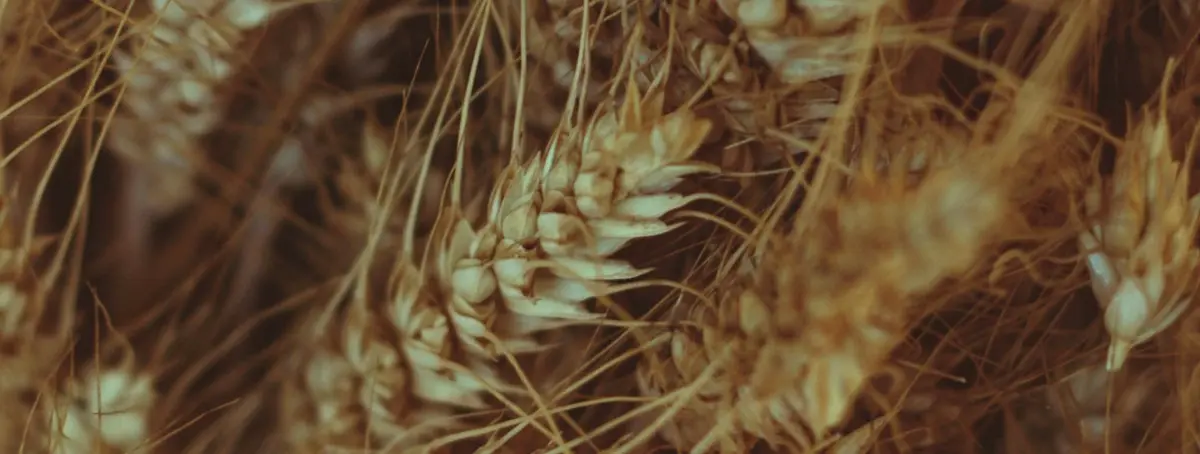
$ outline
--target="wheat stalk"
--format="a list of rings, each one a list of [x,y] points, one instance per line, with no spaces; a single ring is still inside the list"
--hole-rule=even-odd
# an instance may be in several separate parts
[[[1200,211],[1200,196],[1189,197],[1187,169],[1173,160],[1168,125],[1161,119],[1149,117],[1136,127],[1118,157],[1113,175],[1088,189],[1087,201],[1088,213],[1096,219],[1089,229],[1079,234],[1079,246],[1086,252],[1092,290],[1104,311],[1104,323],[1111,337],[1107,361],[1109,371],[1121,368],[1132,348],[1148,340],[1173,323],[1190,304],[1197,283],[1196,274],[1200,255],[1193,242]]]

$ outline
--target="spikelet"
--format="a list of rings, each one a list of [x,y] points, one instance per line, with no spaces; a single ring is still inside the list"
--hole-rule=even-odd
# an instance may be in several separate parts
[[[729,116],[727,128],[746,137],[758,135],[766,128],[779,127],[800,138],[814,138],[820,133],[822,124],[834,115],[839,99],[839,91],[834,85],[823,83],[810,83],[824,78],[817,74],[800,82],[787,77],[765,78],[760,76],[751,63],[750,54],[761,53],[755,43],[755,37],[762,38],[748,26],[745,32],[724,36],[719,35],[720,24],[731,19],[738,21],[738,7],[729,2],[693,2],[685,8],[680,4],[673,5],[674,15],[684,24],[680,28],[691,33],[683,33],[689,60],[688,68],[702,81],[711,81],[710,90]]]
[[[638,378],[648,395],[663,395],[692,383],[706,368],[716,368],[713,377],[663,430],[663,436],[678,448],[695,452],[744,452],[750,439],[760,439],[777,448],[811,448],[813,431],[818,436],[841,423],[866,378],[877,371],[906,332],[916,296],[945,278],[964,271],[973,264],[984,241],[1004,214],[1005,202],[1001,188],[957,167],[935,172],[913,190],[900,191],[863,180],[853,186],[845,199],[831,200],[818,216],[820,223],[810,231],[796,231],[773,243],[763,255],[754,284],[718,297],[718,310],[701,314],[694,320],[703,327],[701,333],[674,336],[666,373],[656,373],[654,363],[643,361]]]
[[[864,69],[858,62],[869,47],[886,44],[884,40],[869,43],[856,41],[867,34],[854,33],[854,28],[882,9],[886,2],[876,1],[851,2],[835,1],[813,2],[797,0],[792,5],[786,0],[723,0],[716,2],[679,2],[672,6],[673,15],[679,22],[689,61],[687,66],[699,79],[711,82],[708,87],[728,120],[723,126],[734,134],[730,141],[761,140],[764,131],[781,130],[798,139],[810,140],[818,137],[838,109],[844,77]],[[766,62],[774,77],[766,77],[755,70],[749,54],[756,54]],[[721,23],[731,20],[741,26],[734,34],[720,36]],[[793,141],[785,141],[779,145],[793,154],[807,151]],[[781,156],[773,155],[754,159],[761,164],[770,164]],[[727,156],[723,163],[730,164],[737,157]]]
[[[736,134],[728,142],[760,141],[765,130],[782,130],[802,139],[816,138],[838,107],[840,78],[861,68],[856,61],[869,44],[856,42],[846,30],[881,9],[884,2],[797,2],[799,10],[790,10],[787,1],[653,2],[563,0],[530,5],[531,14],[549,19],[529,21],[529,53],[552,74],[531,73],[531,80],[549,79],[562,89],[586,86],[586,100],[593,106],[605,92],[597,82],[611,76],[600,63],[588,64],[586,75],[580,75],[577,58],[583,52],[585,62],[609,62],[613,67],[631,67],[635,84],[644,89],[660,86],[669,104],[681,104],[701,95],[711,96],[711,104],[725,120],[719,126]],[[758,53],[779,76],[766,78],[752,65],[751,54]],[[731,148],[723,160],[753,166],[739,147]],[[514,5],[508,13],[515,21],[524,17]],[[732,28],[730,20],[745,27],[732,33],[724,31]],[[537,98],[527,101],[539,106],[547,101]],[[796,143],[786,143],[787,148],[799,153]],[[768,20],[762,14],[777,14]]]
[[[464,359],[465,366],[455,361],[460,351],[454,341],[456,329],[420,271],[412,265],[401,262],[394,269],[389,286],[389,296],[383,305],[374,304],[364,291],[355,296],[333,333],[319,337],[329,341],[306,360],[300,386],[288,390],[292,394],[284,399],[285,412],[307,412],[307,420],[288,426],[291,445],[302,452],[323,452],[327,449],[367,447],[397,449],[415,446],[442,430],[458,426],[450,417],[458,410],[480,409],[485,407],[484,394],[488,389],[505,390],[490,367],[470,357]]]
[[[1129,440],[1141,440],[1143,435],[1136,432],[1146,428],[1143,424],[1164,410],[1166,388],[1160,375],[1164,371],[1154,368],[1143,368],[1119,379],[1098,365],[1080,370],[1047,388],[1044,394],[1045,406],[1038,406],[1037,410],[1049,410],[1049,416],[1057,423],[1076,427],[1058,431],[1052,442],[1058,453],[1088,452],[1108,446],[1113,447],[1124,445],[1124,449],[1137,450],[1137,445],[1125,445]]]
[[[727,13],[745,27],[748,40],[759,55],[766,60],[785,82],[796,85],[818,80],[842,76],[862,69],[855,60],[858,55],[854,48],[854,35],[835,36],[858,20],[868,18],[882,8],[887,2],[882,0],[853,1],[839,0],[793,0],[792,5],[786,0],[719,0],[719,4]]]
[[[369,119],[362,124],[360,154],[347,160],[334,178],[336,189],[347,198],[352,205],[346,208],[329,207],[329,211],[334,212],[339,220],[339,227],[366,239],[371,226],[380,223],[387,226],[385,230],[391,232],[401,232],[404,226],[404,219],[400,217],[388,217],[382,199],[387,180],[418,181],[422,155],[418,153],[405,153],[406,137],[393,137],[392,132]],[[437,218],[442,190],[446,183],[446,174],[441,168],[428,167],[424,189],[405,186],[401,189],[416,191],[420,198],[420,210],[418,222],[424,227],[427,220]],[[385,249],[392,242],[392,238],[386,236],[382,238]],[[401,201],[409,199],[409,193],[401,193],[398,197]],[[392,158],[397,154],[401,155],[398,159]]]
[[[655,7],[650,3],[625,0],[603,0],[599,2],[590,2],[582,0],[553,0],[544,2],[533,2],[526,5],[529,17],[524,16],[517,3],[509,4],[509,17],[516,22],[528,18],[528,50],[546,69],[551,82],[561,88],[572,88],[578,76],[586,87],[588,99],[593,102],[598,102],[604,94],[601,81],[605,80],[606,74],[578,74],[577,59],[582,51],[586,58],[598,57],[615,58],[622,50],[623,24],[628,25],[633,16],[641,16],[639,10],[649,13]],[[587,13],[587,41],[581,44],[581,38],[585,37],[584,20]]]
[[[121,102],[122,113],[114,119],[107,137],[107,147],[128,161],[145,180],[144,187],[134,188],[136,197],[145,197],[138,206],[144,206],[152,215],[166,215],[189,201],[193,194],[192,179],[200,154],[198,141],[215,127],[224,115],[226,97],[218,88],[236,70],[236,63],[229,58],[237,51],[246,32],[265,23],[271,12],[271,6],[267,0],[206,0],[198,1],[156,0],[151,3],[152,13],[129,30],[136,36],[130,49],[115,52],[112,59],[127,83]]]
[[[150,375],[139,372],[130,362],[97,372],[92,366],[85,376],[68,382],[60,394],[44,404],[47,426],[51,432],[49,454],[85,454],[115,450],[126,453],[148,452],[152,440],[150,436],[150,412],[156,395]]]
[[[1190,304],[1196,284],[1197,263],[1200,256],[1194,245],[1194,235],[1200,211],[1200,197],[1189,197],[1187,170],[1173,159],[1167,123],[1160,119],[1149,116],[1136,127],[1118,156],[1113,176],[1089,188],[1086,207],[1095,221],[1090,228],[1079,235],[1079,243],[1086,256],[1093,292],[1104,311],[1104,323],[1111,337],[1106,364],[1109,370],[1120,369],[1132,348],[1150,339],[1175,321]]]
[[[0,397],[5,403],[5,410],[0,413],[0,450],[18,453],[23,445],[28,452],[46,452],[55,440],[38,418],[42,408],[27,400],[28,396],[53,395],[53,375],[71,345],[73,306],[52,307],[47,284],[34,270],[32,261],[48,249],[52,242],[49,238],[35,237],[31,243],[24,243],[19,229],[23,226],[22,211],[16,205],[23,202],[13,192],[5,177],[10,169],[0,169]]]

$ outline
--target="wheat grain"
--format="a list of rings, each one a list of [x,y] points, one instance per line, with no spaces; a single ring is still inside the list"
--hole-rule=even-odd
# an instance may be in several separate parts
[[[69,381],[60,399],[50,403],[45,409],[48,427],[54,430],[51,443],[50,452],[56,454],[73,454],[94,453],[100,445],[102,450],[117,450],[128,453],[147,452],[150,440],[150,426],[149,413],[155,396],[150,376],[133,371],[131,364],[123,367],[106,368],[98,373],[92,369],[84,378]]]
[[[1079,245],[1086,254],[1093,292],[1105,312],[1104,321],[1111,338],[1106,366],[1111,370],[1120,369],[1132,348],[1156,335],[1176,320],[1189,305],[1197,282],[1195,277],[1200,256],[1192,241],[1200,212],[1200,197],[1189,197],[1187,171],[1173,160],[1167,123],[1160,119],[1148,117],[1135,129],[1120,153],[1112,178],[1101,181],[1089,189],[1086,208],[1096,220],[1089,229],[1079,234]]]
[[[1056,423],[1074,426],[1065,430],[1058,430],[1053,443],[1057,451],[1062,454],[1100,448],[1107,445],[1114,448],[1120,446],[1124,449],[1136,449],[1136,446],[1127,446],[1133,435],[1139,438],[1138,430],[1143,430],[1146,415],[1164,411],[1164,396],[1162,392],[1162,378],[1154,368],[1140,368],[1129,375],[1118,378],[1102,367],[1096,366],[1079,370],[1044,390],[1045,407]]]

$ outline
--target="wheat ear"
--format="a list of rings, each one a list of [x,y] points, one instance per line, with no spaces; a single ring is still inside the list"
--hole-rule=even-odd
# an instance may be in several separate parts
[[[840,36],[836,34],[852,23],[872,16],[885,5],[887,1],[801,0],[718,0],[721,7],[747,29],[746,36],[755,50],[787,83],[800,84],[817,80],[844,76],[862,69],[856,58],[853,40],[861,39],[852,35]]]
[[[1052,442],[1060,453],[1085,452],[1104,446],[1121,446],[1129,440],[1126,436],[1129,430],[1136,427],[1148,413],[1157,414],[1163,410],[1166,386],[1155,368],[1140,369],[1118,378],[1099,365],[1079,370],[1049,387],[1044,391],[1046,406],[1037,410],[1049,410],[1049,416],[1061,424],[1074,426],[1070,429],[1058,431]],[[1135,446],[1123,446],[1127,449],[1136,450]]]
[[[28,401],[27,396],[53,395],[53,375],[69,349],[74,319],[73,305],[65,304],[60,307],[52,307],[48,304],[47,279],[34,271],[32,261],[52,245],[51,239],[35,237],[31,243],[26,243],[21,232],[23,214],[32,210],[19,208],[14,186],[6,182],[10,169],[0,169],[0,397],[5,403],[5,409],[0,414],[0,451],[46,453],[53,445],[56,438],[39,416],[44,414],[44,404]]]
[[[44,404],[44,414],[52,434],[49,452],[55,454],[84,454],[97,452],[97,447],[102,446],[101,451],[116,450],[128,453],[149,452],[151,440],[150,425],[150,412],[156,396],[151,375],[137,371],[131,360],[123,364],[98,370],[91,366],[85,376],[68,381],[56,398]]]
[[[372,308],[365,295],[359,295],[342,319],[342,339],[309,362],[305,393],[316,403],[319,422],[306,429],[349,434],[353,428],[369,424],[372,438],[390,446],[414,445],[438,430],[455,425],[449,417],[459,410],[487,408],[486,393],[517,390],[499,380],[493,363],[501,355],[542,349],[527,335],[566,322],[599,318],[582,305],[589,299],[606,294],[605,282],[636,277],[644,271],[610,256],[631,240],[664,233],[675,227],[659,218],[691,200],[670,190],[684,176],[712,168],[688,160],[708,131],[708,123],[685,111],[662,114],[661,97],[643,98],[632,89],[621,109],[598,120],[579,142],[562,141],[513,171],[494,192],[487,224],[475,229],[463,218],[450,220],[434,233],[437,271],[432,277],[401,261],[396,267],[386,308]],[[320,437],[350,439],[347,435],[324,434]]]
[[[472,356],[461,360],[454,339],[456,327],[432,291],[425,275],[413,265],[397,263],[390,279],[390,296],[383,306],[371,304],[365,293],[357,296],[342,318],[335,337],[321,336],[332,341],[307,361],[303,378],[304,388],[296,390],[295,402],[306,400],[312,407],[311,424],[290,428],[293,446],[318,452],[333,447],[377,447],[400,448],[416,446],[443,430],[461,425],[452,418],[457,410],[486,408],[484,397],[490,390],[510,390],[497,378],[492,366]]]
[[[270,15],[272,6],[265,0],[205,0],[199,1],[155,0],[150,3],[153,14],[134,25],[130,31],[135,36],[131,49],[114,52],[113,61],[126,83],[121,102],[121,114],[111,123],[106,145],[129,163],[143,186],[134,188],[135,206],[145,207],[147,214],[160,216],[172,212],[191,199],[194,190],[191,183],[200,148],[199,140],[214,129],[223,117],[225,97],[220,91],[221,84],[234,73],[237,65],[232,59],[247,32],[264,24]]]
[[[1121,368],[1132,348],[1150,339],[1175,321],[1189,305],[1197,283],[1196,274],[1200,254],[1194,244],[1197,221],[1200,217],[1200,196],[1188,198],[1188,169],[1173,159],[1167,122],[1149,116],[1136,127],[1120,153],[1111,179],[1103,179],[1089,189],[1086,206],[1096,222],[1079,235],[1079,244],[1085,253],[1093,291],[1104,311],[1104,321],[1111,338],[1106,365],[1110,371]]]
[[[909,325],[915,297],[939,281],[971,267],[985,239],[1004,214],[1004,191],[960,168],[937,171],[913,189],[907,191],[868,181],[855,182],[846,198],[833,200],[822,210],[815,228],[792,232],[764,253],[757,282],[719,298],[719,308],[696,318],[702,330],[694,335],[676,335],[663,373],[655,362],[644,362],[638,373],[642,388],[651,395],[664,395],[693,381],[706,369],[714,368],[713,377],[685,407],[690,409],[665,426],[663,436],[681,449],[704,452],[715,447],[724,452],[738,452],[747,447],[747,435],[776,446],[811,447],[810,431],[821,434],[842,422],[864,380],[880,368]]]
[[[844,79],[864,68],[860,63],[868,48],[888,43],[886,33],[876,42],[866,43],[858,40],[870,35],[857,29],[883,8],[885,2],[823,2],[776,0],[724,0],[713,2],[677,2],[665,6],[677,24],[688,69],[695,78],[705,83],[729,120],[721,125],[741,137],[760,137],[764,129],[778,128],[801,140],[817,138],[838,109]],[[758,54],[773,71],[773,77],[752,70],[750,54]],[[747,161],[745,165],[767,164],[778,157],[770,156]],[[741,26],[729,35],[723,32],[729,19]],[[796,153],[803,151],[797,144],[784,142],[784,146]],[[656,55],[649,47],[636,48],[641,54]],[[745,159],[727,155],[726,164]]]
[[[633,240],[665,234],[679,225],[662,221],[662,217],[693,199],[671,190],[686,175],[713,170],[711,166],[689,160],[709,131],[709,123],[686,110],[663,114],[662,96],[643,97],[632,87],[620,109],[602,116],[579,141],[557,140],[548,150],[514,172],[493,197],[488,224],[476,231],[463,224],[443,267],[454,291],[456,311],[483,326],[494,324],[488,306],[499,306],[514,317],[515,325],[526,331],[554,326],[556,321],[598,318],[581,303],[607,293],[606,282],[635,278],[645,271],[611,256]],[[463,340],[476,344],[481,340]]]
[[[0,449],[15,453],[23,445],[38,446],[45,433],[36,431],[27,436],[28,416],[35,408],[23,402],[21,395],[37,394],[46,378],[53,373],[57,360],[68,347],[68,337],[63,334],[64,329],[50,335],[38,329],[46,323],[43,316],[49,310],[42,306],[44,300],[37,281],[29,271],[31,256],[47,243],[41,241],[32,247],[21,244],[19,232],[20,223],[14,219],[9,185],[4,184],[0,186],[0,227],[0,347],[0,398],[6,402],[6,410],[0,417]]]
[[[129,367],[111,369],[99,375],[89,375],[80,380],[70,380],[61,390],[49,385],[70,347],[75,312],[68,305],[52,308],[46,306],[48,292],[30,270],[30,259],[52,244],[48,238],[36,238],[32,244],[22,244],[11,214],[9,197],[0,197],[0,344],[4,347],[0,357],[0,395],[9,403],[0,422],[0,447],[17,453],[30,448],[53,454],[92,453],[97,445],[129,452],[146,441],[148,421],[146,416],[153,394],[148,377],[133,378]],[[22,395],[42,395],[34,405],[22,405]],[[9,189],[0,175],[0,188]]]

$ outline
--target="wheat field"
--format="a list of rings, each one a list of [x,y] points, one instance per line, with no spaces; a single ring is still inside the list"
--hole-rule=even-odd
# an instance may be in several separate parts
[[[0,0],[0,452],[24,454],[678,453],[959,453],[963,454],[1200,453],[1200,242],[1200,185],[1192,182],[1200,133],[1200,2],[1182,0]]]

